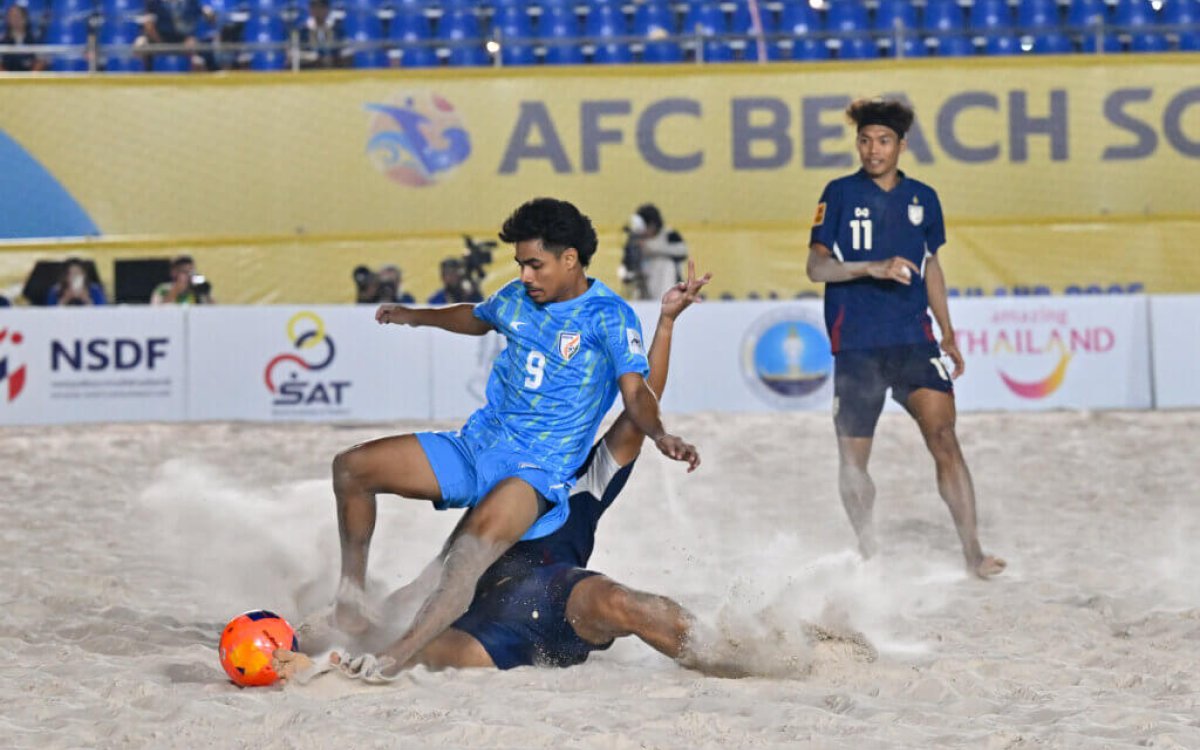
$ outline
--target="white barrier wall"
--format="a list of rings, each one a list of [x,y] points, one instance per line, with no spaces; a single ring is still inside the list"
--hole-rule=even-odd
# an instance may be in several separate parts
[[[186,366],[185,309],[152,310],[120,308],[58,309],[7,309],[0,311],[0,424],[43,424],[110,421],[179,421],[186,417]]]
[[[162,420],[281,420],[370,421],[408,419],[462,419],[482,403],[491,361],[504,344],[498,336],[464,337],[439,331],[375,325],[371,306],[231,307],[0,310],[0,424]],[[989,410],[1150,408],[1156,391],[1158,406],[1199,406],[1200,296],[1155,298],[1151,322],[1147,297],[952,299],[952,314],[968,371],[955,385],[960,411]],[[792,302],[712,302],[691,308],[676,325],[671,376],[663,406],[671,412],[724,411],[829,410],[833,369],[818,299]],[[652,338],[658,306],[638,304],[647,342]]]
[[[1200,296],[1154,296],[1150,301],[1151,332],[1154,369],[1154,383],[1155,403],[1160,408],[1200,407]]]

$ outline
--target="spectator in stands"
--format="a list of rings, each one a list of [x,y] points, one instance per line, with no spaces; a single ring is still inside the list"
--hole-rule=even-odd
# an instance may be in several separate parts
[[[64,263],[59,282],[48,290],[46,297],[46,306],[79,306],[108,304],[101,284],[89,279],[87,267],[80,258],[70,258]]]
[[[5,31],[0,40],[1,45],[34,45],[43,43],[39,34],[30,26],[27,6],[14,1],[8,8],[5,17]],[[46,59],[29,52],[13,53],[0,55],[0,70],[8,72],[35,72],[45,70],[47,66]]]
[[[343,67],[347,65],[349,58],[340,54],[344,33],[341,22],[331,14],[329,0],[309,0],[309,16],[299,30],[300,56],[300,67],[304,69],[317,69]],[[289,48],[289,65],[292,52]]]
[[[373,272],[364,264],[354,269],[353,276],[356,286],[356,302],[362,304],[394,303],[407,304],[415,304],[415,298],[402,288],[403,276],[401,269],[394,265],[384,265],[377,273]]]
[[[634,279],[639,299],[659,300],[668,289],[682,280],[681,265],[688,257],[687,247],[680,233],[665,224],[658,208],[652,204],[643,204],[630,218],[625,256],[625,263],[635,262],[639,265],[635,270],[625,266],[625,274]]]
[[[211,286],[205,277],[196,273],[194,260],[191,256],[181,255],[172,260],[170,271],[171,281],[163,282],[152,292],[150,301],[151,305],[176,304],[214,304],[211,294]]]
[[[451,257],[443,260],[441,264],[441,275],[443,283],[443,288],[434,293],[426,302],[431,305],[442,305],[464,303],[476,303],[483,302],[483,295],[478,285],[467,272],[466,262],[463,258]]]
[[[153,45],[181,45],[187,48],[187,52],[193,69],[204,69],[207,61],[196,52],[198,25],[203,18],[215,23],[216,17],[212,8],[203,6],[199,0],[147,0],[145,7],[145,18],[143,22],[143,35],[136,40],[135,46],[142,47]],[[147,55],[146,68],[153,69],[153,55]]]

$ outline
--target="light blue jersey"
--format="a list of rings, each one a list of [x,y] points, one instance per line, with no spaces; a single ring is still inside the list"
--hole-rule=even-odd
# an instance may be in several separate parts
[[[575,299],[541,305],[531,301],[519,280],[513,281],[474,308],[475,316],[491,325],[507,339],[507,347],[495,360],[486,390],[487,404],[472,415],[460,433],[479,450],[499,449],[521,455],[564,482],[570,482],[590,450],[598,424],[611,407],[618,392],[618,378],[633,371],[645,377],[649,371],[640,322],[630,305],[600,281],[588,278],[589,290]]]

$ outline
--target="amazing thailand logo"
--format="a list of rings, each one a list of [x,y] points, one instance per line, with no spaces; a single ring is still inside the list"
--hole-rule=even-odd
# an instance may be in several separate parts
[[[470,137],[453,105],[446,98],[431,92],[402,93],[386,103],[369,103],[364,106],[371,114],[366,152],[369,158],[382,173],[394,182],[411,187],[430,186],[447,177],[471,155]]]
[[[5,350],[10,346],[20,346],[24,340],[21,333],[4,327],[0,332],[0,392],[8,403],[13,402],[23,391],[26,381],[27,366],[23,364],[10,363],[10,358]]]
[[[268,391],[276,396],[272,405],[279,407],[328,406],[340,406],[352,382],[321,379],[315,375],[326,369],[334,362],[336,351],[333,339],[328,333],[322,318],[310,311],[303,311],[291,316],[286,327],[286,335],[292,346],[292,351],[279,354],[270,360],[264,371],[264,382]]]
[[[766,403],[785,409],[808,408],[814,404],[814,400],[830,380],[833,364],[829,342],[821,318],[803,308],[791,307],[764,315],[751,326],[742,344],[742,372],[755,394]]]

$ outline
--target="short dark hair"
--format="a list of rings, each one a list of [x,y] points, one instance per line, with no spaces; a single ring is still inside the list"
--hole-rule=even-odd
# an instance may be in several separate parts
[[[901,100],[893,99],[874,98],[857,100],[850,104],[846,111],[847,117],[856,124],[858,132],[868,125],[881,125],[889,128],[897,133],[898,138],[903,139],[913,123],[915,115],[912,107]]]
[[[577,249],[582,266],[587,267],[598,246],[597,235],[590,219],[569,202],[543,197],[528,201],[513,212],[505,221],[498,237],[504,242],[512,244],[533,239],[540,239],[545,249],[559,257],[568,248]]]
[[[170,265],[171,269],[174,270],[186,265],[194,265],[193,257],[184,253],[173,258]]]
[[[653,204],[648,203],[642,205],[637,208],[635,213],[640,216],[647,226],[656,226],[661,229],[664,225],[663,219],[660,210]]]

